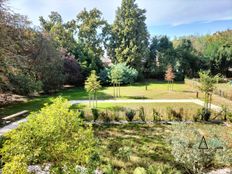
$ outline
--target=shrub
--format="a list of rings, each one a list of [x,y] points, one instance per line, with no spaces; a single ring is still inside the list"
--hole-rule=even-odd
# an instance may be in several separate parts
[[[110,77],[109,79],[110,75],[110,69],[108,68],[103,68],[105,69],[101,69],[99,74],[100,80],[102,84],[102,85],[106,85],[110,84]]]
[[[111,117],[110,119],[109,115],[107,111],[105,112],[101,112],[100,115],[103,120],[103,121],[107,123],[111,121]]]
[[[139,110],[139,116],[141,120],[145,122],[145,114],[144,107],[142,105]]]
[[[218,165],[219,163],[223,165],[229,165],[232,161],[232,157],[231,150],[227,148],[228,146],[225,141],[224,141],[215,135],[216,132],[218,134],[219,130],[215,127],[211,127],[207,130],[209,133],[207,140],[208,149],[198,149],[201,142],[202,136],[200,130],[192,126],[188,125],[179,125],[174,127],[173,132],[171,133],[169,141],[171,142],[172,154],[176,161],[180,164],[185,168],[187,173],[201,173],[210,166]],[[223,147],[223,150],[215,150],[219,147]]]
[[[147,170],[147,174],[181,174],[181,172],[167,164],[152,164],[154,165],[150,165]]]
[[[113,77],[114,78],[116,78],[121,81],[119,82],[122,84],[130,84],[134,82],[137,78],[138,74],[138,71],[136,69],[132,68],[127,65],[125,64],[127,63],[119,63],[117,64],[112,66],[110,70],[109,77],[112,82]]]
[[[9,80],[12,86],[14,92],[18,94],[25,95],[29,95],[33,93],[34,92],[39,92],[41,90],[42,86],[42,82],[35,79],[31,76],[23,74],[20,74],[16,75],[10,74],[9,76]]]
[[[113,117],[115,121],[120,121],[119,114],[120,111],[124,111],[124,108],[117,106],[116,106],[112,108],[113,113]]]
[[[59,97],[53,100],[51,105],[46,104],[39,112],[35,112],[29,115],[27,122],[19,125],[17,129],[13,130],[6,134],[7,139],[4,144],[2,150],[1,148],[2,159],[5,165],[3,170],[7,170],[9,165],[16,163],[16,166],[22,166],[32,164],[39,164],[41,165],[49,163],[52,168],[58,168],[63,173],[71,173],[67,171],[73,171],[77,164],[89,168],[93,164],[91,160],[96,150],[95,145],[96,143],[91,125],[84,125],[83,121],[77,116],[77,112],[70,110],[71,104],[66,100]],[[10,169],[7,173],[14,173],[14,169]],[[65,169],[66,172],[62,171]]]
[[[175,110],[169,107],[167,107],[167,110],[168,120],[173,120],[173,119],[177,121],[182,121],[183,119],[183,115],[184,111],[183,108],[180,108],[179,112],[178,112]]]
[[[93,108],[91,109],[94,121],[95,123],[99,117],[99,113],[97,109],[95,108]]]
[[[202,109],[197,109],[197,111],[195,115],[193,115],[193,121],[197,122],[198,121],[200,120],[202,116],[201,117],[202,113]]]
[[[133,174],[147,174],[146,170],[142,167],[138,167],[134,170]]]
[[[127,118],[127,120],[131,122],[136,114],[135,110],[131,109],[125,111],[127,112],[125,113]]]
[[[153,120],[154,122],[161,121],[161,117],[159,113],[160,112],[157,112],[153,107],[153,114],[152,112],[153,116]]]
[[[202,108],[203,109],[198,109],[196,115],[194,116],[194,120],[199,120],[200,119],[204,121],[209,121],[211,114],[211,113],[208,109]]]
[[[85,119],[85,114],[84,110],[79,110],[81,109],[78,110],[79,114],[79,118],[84,119]]]
[[[173,118],[172,117],[172,111],[173,111],[171,107],[167,107],[166,110],[167,117],[170,122]]]

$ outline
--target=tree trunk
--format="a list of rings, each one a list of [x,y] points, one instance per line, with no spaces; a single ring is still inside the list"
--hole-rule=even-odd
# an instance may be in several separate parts
[[[120,96],[120,81],[119,83],[119,98]]]

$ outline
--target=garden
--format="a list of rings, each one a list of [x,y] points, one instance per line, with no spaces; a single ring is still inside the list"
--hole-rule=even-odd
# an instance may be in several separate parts
[[[139,3],[135,0],[122,0],[120,5],[116,11],[115,20],[111,23],[104,19],[104,14],[97,8],[90,9],[85,8],[68,21],[65,16],[53,11],[46,17],[41,15],[38,20],[40,24],[35,27],[24,15],[14,12],[8,4],[10,0],[0,0],[0,173],[5,174],[143,174],[226,174],[232,173],[232,87],[231,83],[232,73],[232,30],[217,31],[211,34],[191,35],[170,38],[165,35],[152,35],[146,22],[146,10],[139,7]]]

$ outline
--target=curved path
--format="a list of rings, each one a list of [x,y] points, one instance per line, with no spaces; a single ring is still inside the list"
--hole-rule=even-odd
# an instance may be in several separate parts
[[[114,99],[116,100],[98,100],[98,103],[193,103],[202,106],[204,106],[204,102],[198,99],[134,99],[126,100],[128,99],[123,100],[119,99],[121,100]],[[14,122],[2,128],[0,128],[0,135],[2,135],[7,132],[13,129],[18,128],[16,127],[20,124],[19,123],[27,121],[27,120],[25,117],[24,119]],[[72,105],[77,104],[83,103],[87,103],[90,101],[86,100],[71,100],[70,102]],[[211,107],[211,109],[217,112],[219,112],[223,109],[220,107],[212,104]]]

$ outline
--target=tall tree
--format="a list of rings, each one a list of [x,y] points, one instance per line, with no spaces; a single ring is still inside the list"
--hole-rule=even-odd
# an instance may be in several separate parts
[[[80,58],[82,63],[83,62],[87,64],[88,65],[86,65],[89,70],[96,70],[98,73],[102,67],[102,63],[101,58],[102,57],[104,53],[103,46],[103,28],[107,25],[106,21],[102,18],[102,12],[95,8],[89,11],[85,9],[82,11],[77,15],[76,24],[78,31],[78,37],[80,41],[80,45],[82,46],[82,51],[88,56]],[[85,58],[85,60],[82,59]]]
[[[119,7],[116,13],[116,18],[113,24],[112,29],[112,36],[110,42],[111,42],[110,46],[112,46],[110,54],[111,58],[114,62],[123,63],[125,62],[132,67],[136,68],[139,71],[141,67],[141,63],[142,59],[146,58],[148,51],[148,40],[149,36],[145,22],[146,18],[144,9],[140,9],[134,0],[122,0],[121,7]]]
[[[231,44],[227,43],[228,44],[225,44],[219,48],[215,56],[214,57],[213,61],[214,69],[218,72],[228,77],[232,74],[229,74],[229,68],[232,68],[232,42]]]
[[[56,41],[56,44],[58,48],[62,47],[68,50],[68,52],[72,52],[75,47],[75,42],[76,44],[74,37],[75,25],[75,21],[73,21],[73,20],[66,23],[63,22],[61,15],[57,12],[52,11],[47,20],[46,20],[42,17],[39,18],[40,22],[40,24],[42,27],[44,31],[48,32],[54,41]]]

